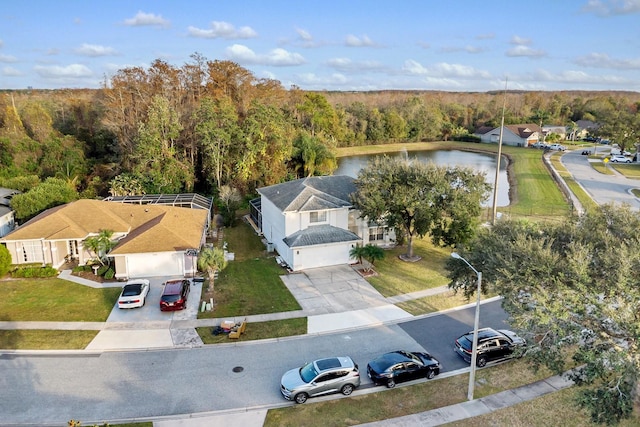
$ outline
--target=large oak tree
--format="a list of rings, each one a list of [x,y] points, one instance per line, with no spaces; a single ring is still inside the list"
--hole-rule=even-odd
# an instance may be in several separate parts
[[[638,345],[640,337],[640,245],[640,214],[626,206],[607,205],[590,211],[583,216],[571,218],[560,225],[511,220],[500,221],[495,227],[481,230],[475,239],[458,252],[483,274],[483,291],[503,295],[503,307],[508,312],[512,324],[528,341],[527,353],[534,367],[545,365],[558,374],[576,366],[569,376],[579,385],[585,385],[577,395],[579,403],[590,410],[594,422],[613,423],[631,414],[637,394],[638,376],[640,372],[640,355]],[[464,263],[451,259],[448,263],[452,288],[463,291],[468,297],[475,292],[476,276]]]
[[[422,163],[416,160],[404,159],[383,156],[374,158],[359,174],[356,180],[357,191],[352,197],[353,206],[360,211],[362,216],[396,229],[397,234],[406,237],[408,245],[406,258],[414,259],[412,242],[414,237],[430,236],[433,243],[439,245],[456,245],[469,239],[475,232],[481,210],[481,203],[487,196],[490,187],[485,181],[484,175],[469,168],[459,167],[441,166],[431,163]]]

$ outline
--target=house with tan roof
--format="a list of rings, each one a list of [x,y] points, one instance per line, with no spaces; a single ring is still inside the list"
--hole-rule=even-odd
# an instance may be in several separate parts
[[[195,209],[157,204],[136,204],[83,199],[46,210],[1,239],[11,254],[13,265],[39,263],[58,268],[71,258],[83,265],[96,257],[82,245],[86,238],[98,235],[101,230],[111,230],[117,243],[108,256],[113,259],[117,279],[162,276],[186,276],[196,271],[196,260],[193,249],[198,250],[205,242],[210,212],[205,209]]]
[[[380,246],[392,246],[395,242],[395,233],[386,226],[369,222],[360,215],[351,202],[351,195],[357,191],[354,178],[347,176],[313,176],[257,189],[261,199],[253,203],[252,221],[258,226],[269,246],[276,250],[283,264],[287,265],[293,272],[311,268],[354,263],[358,261],[350,257],[350,250],[357,245],[374,244]]]
[[[534,144],[542,139],[542,130],[539,125],[533,124],[516,124],[514,125],[505,125],[503,130],[502,143],[505,145],[527,147]],[[481,142],[488,143],[498,143],[499,141],[501,127],[494,128],[483,126],[473,134],[481,138]]]

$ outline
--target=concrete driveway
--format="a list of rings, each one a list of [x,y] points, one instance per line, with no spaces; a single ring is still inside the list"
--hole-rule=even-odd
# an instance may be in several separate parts
[[[319,333],[366,326],[374,326],[389,322],[412,317],[410,314],[390,303],[349,265],[334,266],[305,270],[301,272],[280,276],[284,283],[301,306],[304,312],[308,313],[308,333]]]
[[[187,302],[187,309],[173,312],[160,312],[159,304],[164,282],[177,277],[156,277],[150,279],[150,291],[143,307],[131,309],[119,309],[116,303],[104,327],[87,347],[86,350],[132,349],[171,347],[186,347],[201,346],[202,342],[193,328],[181,329],[171,327],[173,321],[180,320],[196,320],[203,284],[191,281],[191,288]]]

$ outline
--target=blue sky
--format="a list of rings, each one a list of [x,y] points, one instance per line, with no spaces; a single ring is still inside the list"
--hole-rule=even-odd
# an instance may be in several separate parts
[[[640,90],[640,0],[490,0],[486,1],[368,0],[285,1],[281,0],[98,1],[88,0],[28,0],[2,2],[0,9],[0,89],[47,88],[97,88],[119,69],[135,66],[147,67],[157,58],[181,68],[196,51],[209,60],[231,60],[253,72],[256,77],[278,79],[287,89],[294,85],[305,90],[404,90],[487,91],[507,88],[526,90]]]

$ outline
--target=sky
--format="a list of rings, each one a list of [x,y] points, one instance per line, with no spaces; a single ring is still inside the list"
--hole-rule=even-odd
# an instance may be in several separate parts
[[[460,92],[482,92],[500,90],[602,90],[640,91],[640,0],[395,0],[325,0],[321,1],[247,0],[107,0],[3,0],[0,9],[0,89],[24,89],[99,88],[120,70],[130,67],[148,68],[157,58],[179,68],[190,62],[196,52],[208,60],[230,60],[251,71],[256,78],[278,79],[287,90],[294,86],[306,90],[355,91],[388,90],[430,90]]]

